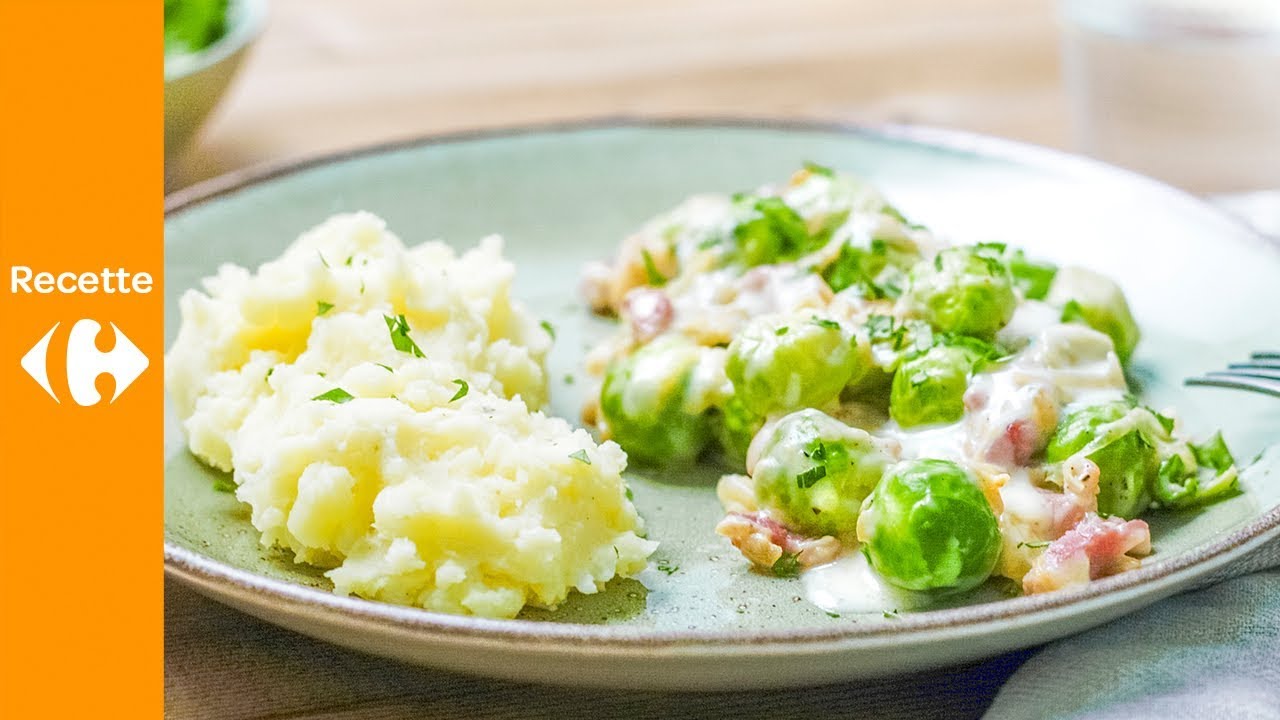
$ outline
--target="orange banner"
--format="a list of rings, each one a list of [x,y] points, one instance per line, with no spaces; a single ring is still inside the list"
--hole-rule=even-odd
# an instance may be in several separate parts
[[[0,335],[0,663],[0,718],[150,717],[162,715],[162,571],[159,551],[162,484],[162,12],[160,2],[39,2],[0,0]]]

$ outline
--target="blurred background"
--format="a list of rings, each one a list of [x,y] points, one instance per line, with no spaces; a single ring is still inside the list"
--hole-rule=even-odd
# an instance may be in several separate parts
[[[244,62],[241,73],[198,140],[171,173],[171,184],[183,185],[246,165],[433,133],[612,115],[661,116],[707,115],[800,118],[861,122],[912,122],[956,127],[1062,147],[1069,142],[1053,0],[537,0],[425,0],[273,0],[264,31]]]
[[[585,0],[166,0],[166,185],[171,191],[235,169],[423,135],[587,118],[719,116],[800,119],[860,123],[914,123],[965,129],[1089,154],[1203,194],[1232,194],[1224,202],[1249,214],[1263,230],[1280,234],[1280,203],[1274,190],[1280,187],[1280,0]]]

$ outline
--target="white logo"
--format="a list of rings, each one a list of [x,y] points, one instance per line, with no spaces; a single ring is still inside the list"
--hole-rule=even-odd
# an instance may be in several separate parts
[[[109,402],[113,402],[136,380],[149,365],[149,360],[124,334],[114,323],[109,323],[115,335],[115,344],[111,351],[103,353],[96,348],[95,339],[101,329],[100,324],[90,319],[81,319],[73,325],[68,336],[65,365],[68,388],[74,401],[81,406],[92,406],[101,402],[101,396],[95,388],[95,381],[100,374],[110,374],[115,380],[115,393]],[[57,323],[22,357],[21,366],[56,402],[61,402],[50,385],[47,366],[48,346],[61,323]]]

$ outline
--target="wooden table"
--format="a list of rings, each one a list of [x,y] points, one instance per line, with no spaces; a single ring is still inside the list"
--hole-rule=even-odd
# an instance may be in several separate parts
[[[1055,146],[1066,145],[1065,103],[1058,75],[1056,26],[1049,0],[525,0],[275,0],[267,30],[198,145],[173,174],[175,187],[263,161],[313,155],[382,141],[457,130],[610,115],[668,116],[715,115],[812,118],[872,122],[910,122],[957,127]]]
[[[1065,145],[1066,134],[1051,0],[650,0],[486,0],[275,0],[269,26],[199,145],[169,174],[174,188],[245,166],[432,133],[586,117],[731,115],[873,122],[913,122],[962,128],[1051,145]],[[270,718],[604,717],[632,715],[642,710],[670,717],[685,713],[821,717],[855,716],[873,700],[892,702],[895,717],[975,717],[1023,656],[999,659],[962,672],[791,693],[667,696],[533,688],[433,673],[343,651],[252,620],[170,583],[166,592],[166,716],[207,720]]]

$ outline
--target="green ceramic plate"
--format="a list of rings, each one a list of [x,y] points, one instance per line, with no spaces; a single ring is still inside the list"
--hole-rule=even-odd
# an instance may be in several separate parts
[[[1003,141],[940,131],[699,122],[651,125],[607,124],[424,140],[284,168],[227,177],[170,198],[166,227],[166,338],[171,342],[177,331],[176,299],[224,261],[254,266],[277,255],[300,232],[335,212],[366,209],[382,215],[407,242],[443,238],[464,248],[490,232],[501,232],[518,270],[517,295],[559,330],[550,376],[578,373],[584,348],[611,330],[609,323],[591,318],[575,296],[581,263],[609,255],[626,232],[693,192],[737,190],[785,177],[805,159],[863,174],[913,218],[958,241],[1007,241],[1054,260],[1087,265],[1120,279],[1146,335],[1134,359],[1134,379],[1153,407],[1176,406],[1196,433],[1221,427],[1239,459],[1260,458],[1245,474],[1246,493],[1197,515],[1157,515],[1152,521],[1156,553],[1140,570],[1097,582],[1084,589],[1006,600],[988,590],[918,613],[829,616],[804,600],[800,582],[758,576],[712,528],[721,513],[713,492],[714,471],[635,470],[629,477],[663,564],[594,596],[575,596],[556,612],[534,611],[509,622],[457,617],[332,595],[321,575],[259,546],[243,507],[212,488],[214,474],[187,455],[173,414],[166,414],[165,547],[169,575],[250,614],[334,643],[412,662],[496,676],[547,682],[661,688],[780,686],[876,675],[978,658],[1078,632],[1230,571],[1247,552],[1280,535],[1280,445],[1263,452],[1280,438],[1280,401],[1228,391],[1184,388],[1180,379],[1265,347],[1280,348],[1280,251],[1226,216],[1177,191],[1097,163]],[[553,412],[576,419],[582,383],[554,385]]]

